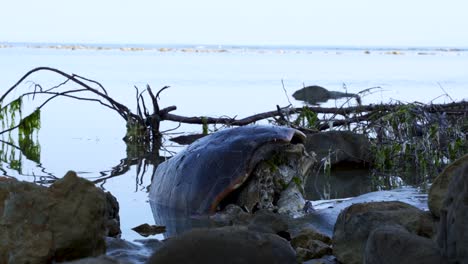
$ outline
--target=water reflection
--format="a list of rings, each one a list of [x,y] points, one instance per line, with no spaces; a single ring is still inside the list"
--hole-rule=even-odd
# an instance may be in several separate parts
[[[147,151],[137,146],[127,146],[127,156],[121,159],[119,163],[113,166],[109,169],[103,169],[95,172],[77,171],[80,176],[93,182],[105,190],[107,182],[114,178],[128,174],[132,169],[136,169],[135,182],[135,192],[141,191],[148,192],[147,188],[149,184],[145,184],[143,180],[146,176],[150,179],[146,182],[150,182],[153,174],[159,164],[171,157],[159,155],[159,149]],[[4,159],[0,165],[0,171],[4,177],[8,177],[26,180],[44,186],[49,186],[64,175],[57,175],[46,168],[40,162],[29,159],[23,152],[21,148],[17,146],[13,146],[15,149],[20,151],[19,157],[10,155],[8,159]],[[20,166],[13,166],[17,159],[22,162],[34,163],[29,167],[33,167],[39,171],[34,170],[27,172]]]
[[[309,176],[305,185],[305,189],[306,199],[311,200],[335,199],[342,198],[353,197],[376,190],[372,185],[371,177],[369,169],[364,168],[352,169],[346,169],[338,168],[333,170],[328,174],[322,171],[316,172],[317,171],[312,172]]]
[[[196,216],[190,215],[186,212],[180,211],[157,203],[150,199],[150,204],[152,212],[154,219],[155,225],[164,226],[166,227],[166,232],[162,235],[166,238],[174,236],[185,232],[198,227],[208,227],[213,225],[208,216]]]

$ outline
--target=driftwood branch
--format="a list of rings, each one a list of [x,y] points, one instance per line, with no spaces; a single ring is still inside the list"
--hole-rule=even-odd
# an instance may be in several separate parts
[[[361,105],[350,107],[323,107],[311,106],[296,108],[290,106],[284,107],[276,106],[276,110],[260,113],[243,118],[195,116],[189,117],[170,113],[177,109],[175,105],[160,109],[158,102],[160,94],[170,86],[164,86],[155,94],[148,85],[141,93],[136,86],[137,113],[132,113],[127,106],[111,98],[104,86],[98,82],[75,74],[68,74],[60,70],[48,67],[39,67],[31,70],[22,77],[0,97],[0,102],[28,77],[32,74],[39,71],[50,71],[59,74],[67,79],[63,82],[48,89],[43,89],[39,84],[35,84],[34,91],[22,95],[43,95],[50,96],[38,107],[40,108],[47,104],[50,100],[62,96],[76,99],[96,102],[115,111],[129,124],[128,122],[149,128],[151,138],[155,140],[162,135],[159,130],[161,121],[172,121],[181,123],[206,125],[213,124],[232,126],[241,126],[255,123],[262,120],[273,119],[279,124],[295,126],[290,120],[293,115],[302,113],[306,111],[321,115],[316,128],[323,130],[328,129],[332,126],[341,126],[365,121],[369,121],[379,115],[393,111],[404,104]],[[429,113],[442,112],[448,115],[468,115],[468,103],[463,101],[446,104],[432,104],[412,103],[421,110]],[[68,90],[60,92],[55,90],[69,82],[74,82],[83,88]],[[147,107],[143,95],[144,91],[148,93],[153,109],[151,113]],[[98,98],[91,98],[77,95],[83,92],[90,92]],[[12,129],[6,129],[3,133],[10,131]]]
[[[160,113],[161,119],[171,121],[190,124],[221,124],[235,126],[241,126],[251,124],[261,120],[277,117],[286,116],[299,113],[305,109],[303,108],[287,108],[279,108],[276,110],[257,114],[240,119],[221,117],[223,118],[209,117],[188,117],[167,113]],[[323,107],[305,107],[309,110],[316,113],[325,114],[332,114],[346,116],[352,114],[376,112],[387,112],[392,111],[403,104],[387,104],[385,105],[367,105],[343,108],[337,108],[333,107],[329,108]],[[462,102],[443,104],[421,105],[422,109],[430,113],[439,112],[444,112],[448,114],[457,115],[468,114],[468,102]],[[348,122],[352,123],[366,120],[371,116],[370,114],[337,122],[333,125],[342,125]],[[326,129],[329,127],[325,125],[320,128],[322,129]]]

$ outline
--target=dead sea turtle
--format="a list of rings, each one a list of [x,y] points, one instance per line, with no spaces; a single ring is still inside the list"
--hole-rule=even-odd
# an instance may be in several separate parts
[[[237,204],[250,213],[260,209],[266,209],[277,212],[293,215],[302,211],[305,203],[302,193],[306,173],[315,161],[313,154],[306,153],[303,144],[305,136],[302,132],[289,128],[270,126],[246,126],[222,130],[207,136],[196,141],[181,152],[167,161],[160,164],[153,177],[150,192],[150,203],[154,203],[192,215],[202,215],[211,214],[222,209],[228,204]]]

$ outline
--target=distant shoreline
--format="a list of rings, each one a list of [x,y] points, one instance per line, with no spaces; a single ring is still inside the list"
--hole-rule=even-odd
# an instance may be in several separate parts
[[[402,55],[406,53],[415,53],[419,55],[434,55],[437,53],[463,53],[468,52],[468,48],[440,47],[377,47],[337,46],[282,46],[238,45],[194,45],[170,44],[166,45],[158,44],[102,44],[80,43],[76,44],[68,43],[40,43],[18,42],[0,42],[0,48],[23,48],[46,49],[83,50],[102,50],[139,51],[179,52],[213,53],[236,52],[281,53],[308,53],[320,51],[325,52],[333,52],[337,53],[346,52],[362,52],[366,54],[379,53],[393,55]]]

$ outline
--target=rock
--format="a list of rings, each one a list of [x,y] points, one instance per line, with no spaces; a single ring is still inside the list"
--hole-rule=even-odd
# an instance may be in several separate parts
[[[465,162],[463,166],[459,166],[453,170],[452,178],[448,186],[446,195],[440,211],[440,220],[437,237],[437,241],[441,249],[442,255],[448,258],[449,263],[468,263],[468,163]]]
[[[112,237],[120,237],[121,233],[120,225],[119,208],[119,204],[116,198],[109,192],[105,192],[106,198],[106,206],[107,218],[106,216],[107,221],[106,224],[108,232],[107,231],[107,236]]]
[[[335,256],[329,255],[328,255],[319,259],[315,259],[309,260],[305,262],[302,263],[304,264],[338,264],[338,262]]]
[[[310,242],[315,240],[320,241],[326,244],[330,244],[331,242],[331,238],[323,234],[312,228],[305,228],[301,230],[299,234],[293,237],[291,241],[291,246],[292,244],[293,248],[300,247],[307,248],[307,247]]]
[[[250,231],[245,227],[233,226],[235,227],[227,227],[208,229],[195,229],[179,236],[168,240],[154,254],[148,262],[148,264],[165,263],[165,264],[176,263],[221,263],[225,264],[234,263],[296,263],[296,258],[294,250],[286,240],[276,235]]]
[[[166,226],[150,225],[146,223],[145,223],[131,229],[133,230],[139,234],[144,237],[149,237],[147,236],[154,235],[164,233],[166,230]]]
[[[468,164],[468,154],[467,154],[452,163],[447,166],[436,178],[433,182],[429,191],[428,205],[431,213],[437,217],[440,217],[440,209],[442,208],[442,204],[446,194],[448,186],[453,176],[457,173],[460,168]]]
[[[357,134],[349,131],[329,131],[311,134],[308,134],[305,145],[307,152],[314,151],[317,156],[317,160],[322,160],[330,155],[332,168],[339,163],[346,163],[350,164],[363,165],[370,162],[370,152],[369,148],[370,144],[366,136],[361,134]]]
[[[317,159],[321,165],[319,170],[312,170],[307,177],[308,182],[305,186],[305,198],[309,200],[331,199],[335,198],[352,197],[365,193],[371,192],[369,178],[365,176],[369,175],[369,165],[372,161],[371,152],[369,148],[370,143],[366,136],[348,131],[329,131],[325,132],[307,134],[305,146],[307,151],[314,151],[317,155]],[[323,171],[329,166],[330,170]],[[332,186],[333,191],[328,190]]]
[[[249,230],[252,230],[264,233],[269,233],[276,234],[284,238],[289,241],[291,239],[290,235],[288,231],[288,225],[287,221],[290,216],[277,214],[265,209],[264,210],[260,210],[255,213],[253,217],[248,226]]]
[[[104,256],[85,258],[69,262],[65,262],[64,264],[131,264],[128,262],[122,262],[108,256],[102,255]]]
[[[303,228],[299,234],[292,238],[291,243],[292,247],[296,250],[298,260],[303,261],[309,260],[315,258],[320,258],[325,255],[329,255],[333,252],[330,246],[331,240],[329,237],[319,232],[312,228]]]
[[[392,201],[388,202],[374,202],[355,204],[344,209],[339,215],[334,228],[333,243],[333,252],[339,261],[348,264],[358,264],[363,263],[364,250],[369,235],[375,228],[390,225],[400,225],[410,232],[410,233],[426,237],[432,237],[433,233],[433,220],[431,215],[413,206],[397,201]]]
[[[401,226],[385,226],[374,229],[370,234],[366,244],[365,253],[365,264],[392,264],[396,263],[401,264],[437,264],[444,263],[439,250],[435,242],[430,239],[409,233],[406,229]]]
[[[252,214],[245,212],[242,208],[235,204],[228,204],[223,210],[218,212],[211,216],[209,216],[210,220],[214,222],[214,226],[223,227],[221,226],[236,225],[245,225],[250,222],[252,218]]]
[[[316,258],[320,258],[326,255],[331,255],[332,253],[332,249],[329,245],[324,243],[324,242],[317,240],[312,240],[310,241],[309,241],[305,248],[301,247],[297,247],[296,252],[298,260],[303,261],[304,261]]]
[[[48,188],[27,182],[12,181],[0,182],[0,241],[0,263],[48,263],[52,261],[67,261],[92,256],[97,256],[105,253],[105,238],[109,233],[109,229],[113,229],[112,234],[116,233],[116,226],[108,227],[109,221],[118,224],[118,210],[118,205],[111,203],[109,195],[94,186],[92,182],[78,177],[75,172],[70,171],[61,179],[57,181]],[[110,216],[117,216],[117,219],[109,219]]]

